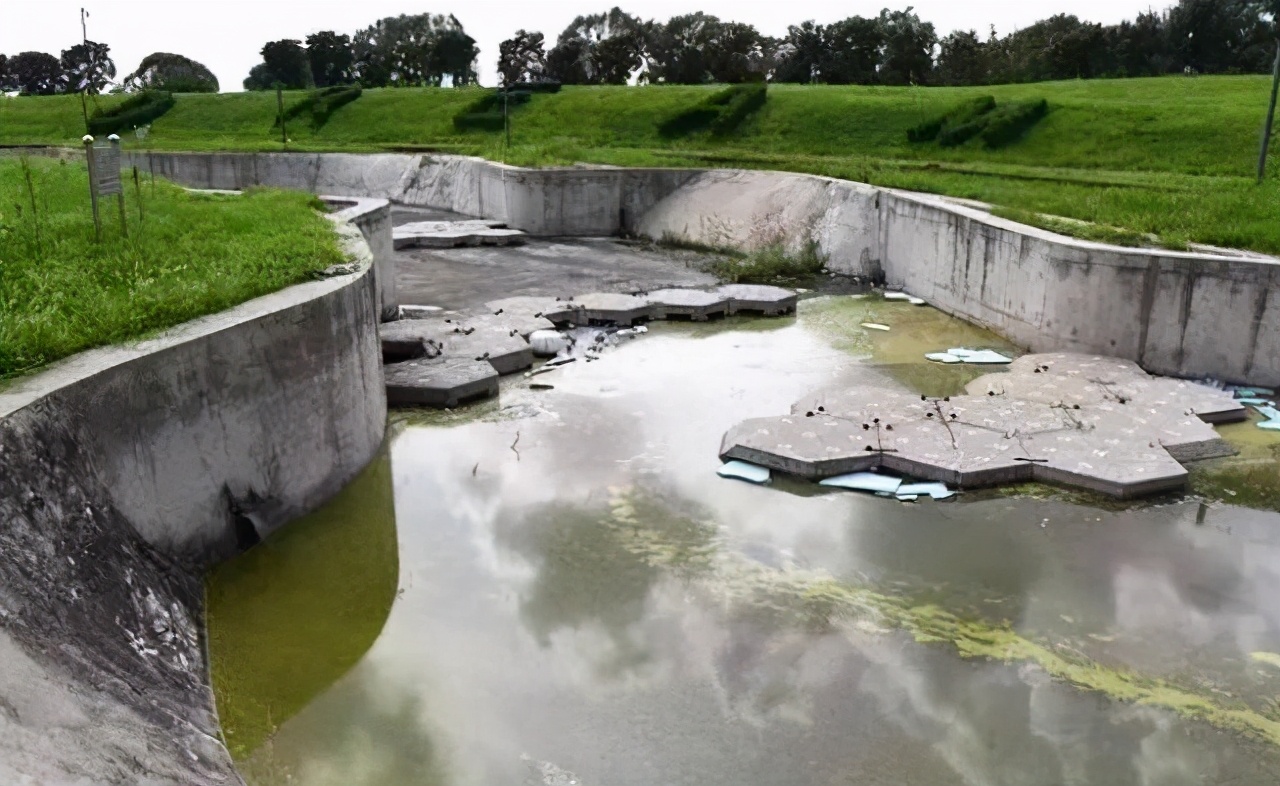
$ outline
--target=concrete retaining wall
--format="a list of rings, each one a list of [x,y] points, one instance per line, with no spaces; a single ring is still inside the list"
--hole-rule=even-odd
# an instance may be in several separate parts
[[[271,184],[336,194],[369,195],[499,220],[536,235],[632,235],[746,249],[781,240],[793,248],[815,241],[835,271],[878,278],[925,298],[942,309],[995,330],[1030,349],[1097,352],[1134,360],[1153,373],[1280,386],[1280,259],[1120,248],[1070,238],[1002,220],[965,203],[821,177],[776,172],[590,168],[524,170],[469,158],[416,155],[273,154],[134,154],[134,162],[192,186],[226,188]]]
[[[343,243],[358,264],[358,272],[307,283],[180,326],[151,341],[83,353],[0,390],[0,681],[0,783],[134,784],[223,784],[240,782],[219,739],[200,634],[202,568],[320,504],[355,476],[376,453],[384,435],[385,417],[372,256],[356,228],[342,224]]]
[[[349,223],[359,229],[373,257],[373,274],[376,281],[377,307],[383,321],[398,319],[398,301],[396,281],[396,261],[393,238],[393,224],[389,202],[385,199],[374,199],[358,197],[338,197],[322,195],[322,199],[334,210],[333,216],[335,220]]]

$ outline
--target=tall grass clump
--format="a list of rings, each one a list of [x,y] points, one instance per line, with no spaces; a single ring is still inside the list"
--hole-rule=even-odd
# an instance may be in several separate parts
[[[85,165],[44,159],[0,159],[0,379],[14,377],[85,349],[135,339],[303,281],[343,259],[330,223],[317,212],[314,196],[260,188],[235,197],[212,198],[186,191],[162,180],[127,189],[128,238],[122,235],[113,199],[104,204],[102,240],[97,242],[88,195],[88,179]]]
[[[166,91],[147,90],[138,93],[115,105],[95,111],[88,121],[88,133],[99,136],[126,131],[149,124],[165,114],[175,106],[175,100],[172,94]]]
[[[307,117],[312,130],[318,130],[327,122],[332,114],[342,107],[360,98],[363,91],[359,85],[338,85],[309,91],[303,99],[290,106],[283,114],[283,119],[286,123],[302,117]],[[281,120],[278,116],[274,127],[279,128]]]
[[[953,129],[968,125],[995,109],[996,103],[994,96],[981,96],[954,107],[945,112],[908,129],[907,134],[908,140],[913,143],[933,142],[946,129]]]
[[[763,83],[748,83],[731,86],[716,92],[702,102],[678,112],[662,121],[658,128],[660,135],[667,138],[685,136],[706,130],[717,136],[723,136],[737,129],[749,116],[763,107],[767,100],[767,85]]]

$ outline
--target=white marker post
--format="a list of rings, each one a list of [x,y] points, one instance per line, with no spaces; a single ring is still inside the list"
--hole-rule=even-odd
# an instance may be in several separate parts
[[[87,134],[81,138],[86,150],[86,160],[88,171],[92,210],[95,227],[95,238],[96,242],[101,242],[101,229],[95,173],[94,146],[94,137]]]

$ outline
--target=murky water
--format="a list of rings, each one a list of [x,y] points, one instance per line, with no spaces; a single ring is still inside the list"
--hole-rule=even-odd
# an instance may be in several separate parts
[[[362,557],[354,575],[348,545],[386,527],[354,503],[386,504],[387,484],[375,482],[293,529],[293,544],[267,544],[281,560],[305,550],[317,580],[325,574],[333,608],[363,608],[382,633],[349,672],[306,701],[267,722],[274,734],[240,759],[250,784],[537,784],[607,786],[674,784],[1274,784],[1280,774],[1280,667],[1280,604],[1280,514],[1189,500],[1121,507],[990,494],[949,503],[906,504],[783,482],[766,489],[715,477],[720,436],[740,418],[783,412],[794,399],[819,387],[886,378],[935,393],[961,385],[966,371],[922,365],[919,354],[961,344],[1003,344],[927,309],[844,300],[806,305],[799,320],[664,326],[592,363],[578,362],[537,378],[553,391],[508,385],[499,404],[451,415],[400,419],[389,444],[399,560]],[[210,586],[225,619],[236,620],[236,605],[294,610],[251,664],[252,631],[213,639],[213,660],[233,663],[220,679],[266,667],[286,695],[291,669],[272,666],[307,657],[286,640],[303,640],[315,658],[354,646],[332,625],[329,607],[314,604],[313,580],[296,572],[262,581],[248,590],[238,570],[222,571]],[[399,588],[389,613],[378,602],[347,606],[337,594],[385,584],[389,573]],[[223,718],[253,719],[244,695],[218,686]],[[329,539],[331,565],[306,548],[316,527]],[[878,337],[856,327],[869,313],[896,330]]]

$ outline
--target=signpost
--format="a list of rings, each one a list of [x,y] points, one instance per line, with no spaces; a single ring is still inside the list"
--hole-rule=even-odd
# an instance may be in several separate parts
[[[86,135],[82,140],[85,144],[90,183],[91,199],[97,240],[101,241],[100,197],[115,195],[117,198],[122,236],[128,236],[121,172],[121,153],[119,136],[110,134],[106,145],[96,144],[92,136]]]

